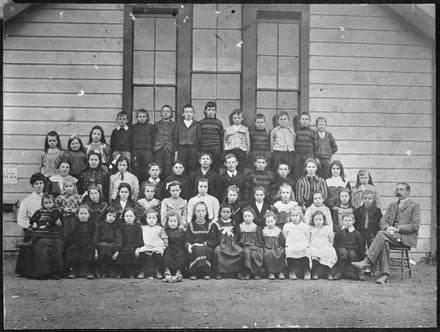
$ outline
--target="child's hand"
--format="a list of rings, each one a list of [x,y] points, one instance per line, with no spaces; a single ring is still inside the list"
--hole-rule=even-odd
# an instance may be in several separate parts
[[[42,225],[41,224],[40,229],[45,229],[46,227],[46,225]]]
[[[139,249],[138,247],[135,251],[135,256],[138,257],[139,257]]]
[[[60,219],[57,219],[56,224],[58,226],[62,226],[62,223]]]
[[[35,229],[39,227],[38,226],[37,223],[33,223],[31,227]]]
[[[119,254],[118,250],[117,252],[114,253],[112,257],[112,260],[116,260]]]
[[[94,255],[95,260],[98,260],[99,257],[98,252],[99,251],[95,250],[95,257]]]
[[[193,250],[192,252],[192,245],[191,244],[187,246],[189,247],[186,249],[188,249],[188,253],[191,254],[192,254]]]

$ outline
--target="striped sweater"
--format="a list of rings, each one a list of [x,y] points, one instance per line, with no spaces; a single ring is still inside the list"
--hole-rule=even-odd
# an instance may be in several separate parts
[[[222,122],[216,118],[205,118],[200,120],[201,134],[201,146],[220,146],[220,149],[223,150],[223,138],[224,130]]]
[[[270,132],[269,132],[265,129],[254,129],[256,130],[250,132],[251,151],[269,151],[271,150],[270,143]]]
[[[313,152],[317,150],[317,139],[315,135],[315,133],[311,128],[307,127],[300,127],[296,132],[295,151],[298,153],[315,153]]]
[[[271,188],[271,184],[275,181],[275,175],[271,171],[267,171],[253,170],[247,174],[247,180],[245,186],[246,186],[245,195],[245,201],[250,201],[253,196],[253,191],[255,187],[262,186],[265,190],[266,196],[269,196]]]
[[[318,191],[323,191],[323,196],[325,203],[327,200],[327,185],[324,179],[317,176],[311,177],[306,175],[298,179],[296,186],[296,197],[299,204],[308,207],[312,204],[313,200],[313,192]]]

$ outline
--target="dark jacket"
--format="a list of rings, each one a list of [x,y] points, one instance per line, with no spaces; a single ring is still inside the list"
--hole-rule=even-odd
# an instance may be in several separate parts
[[[176,123],[175,132],[175,146],[182,145],[193,145],[198,146],[200,145],[201,131],[199,122],[193,120],[193,121],[188,129],[182,119]]]
[[[122,128],[120,130],[116,129],[114,129],[111,135],[110,142],[110,147],[112,151],[131,151],[132,140],[133,132],[131,128],[130,127],[126,130]]]
[[[137,123],[133,125],[132,146],[132,150],[143,150],[152,151],[154,144],[155,130],[153,125],[149,123]]]
[[[172,121],[166,122],[162,119],[154,124],[155,132],[155,141],[153,147],[153,151],[157,151],[164,147],[165,147],[171,152],[175,152],[175,129],[176,123]]]
[[[374,206],[368,209],[363,205],[354,210],[355,221],[354,226],[357,230],[361,231],[366,229],[375,233],[379,232],[379,224],[382,217],[382,212],[378,207]],[[367,213],[368,215],[368,224],[366,228],[365,222]]]
[[[316,131],[315,134],[317,144],[315,149],[314,152],[314,156],[316,157],[331,158],[332,155],[338,151],[338,148],[335,140],[332,134],[328,132],[325,132],[323,140],[319,135],[318,131]]]

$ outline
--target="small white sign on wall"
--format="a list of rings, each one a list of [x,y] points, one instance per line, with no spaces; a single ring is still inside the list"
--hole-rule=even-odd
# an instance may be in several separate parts
[[[3,183],[6,184],[16,184],[18,183],[17,176],[17,168],[3,168]]]

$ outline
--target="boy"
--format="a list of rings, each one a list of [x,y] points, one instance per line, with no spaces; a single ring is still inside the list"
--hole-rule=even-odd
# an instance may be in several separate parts
[[[288,164],[283,162],[282,162],[278,164],[277,173],[275,176],[275,179],[271,187],[271,191],[270,195],[271,201],[273,201],[279,190],[281,185],[284,184],[290,185],[294,190],[296,182],[295,181],[289,177],[290,172],[290,168]]]
[[[275,179],[274,174],[270,171],[266,171],[267,165],[267,159],[263,156],[257,156],[254,163],[255,169],[249,172],[246,177],[247,178],[245,186],[246,191],[245,196],[245,201],[251,201],[254,193],[254,188],[258,187],[260,186],[264,188],[265,192],[270,192],[271,186]]]
[[[205,118],[199,121],[201,132],[201,140],[200,147],[201,151],[210,153],[212,157],[212,167],[214,171],[218,172],[220,164],[221,157],[223,150],[223,136],[224,130],[222,122],[216,118],[216,102],[210,101],[206,103],[204,110]]]
[[[136,110],[138,122],[132,126],[133,133],[132,150],[132,167],[134,175],[138,177],[139,181],[143,181],[147,178],[147,174],[145,167],[150,164],[153,160],[153,152],[154,138],[155,134],[153,125],[149,123],[149,118],[147,110],[143,109],[138,109],[140,110]]]
[[[142,182],[141,187],[139,193],[139,199],[144,194],[145,186],[146,184],[150,183],[155,185],[155,196],[158,200],[162,200],[163,198],[163,189],[164,183],[165,182],[160,179],[161,169],[159,164],[155,163],[150,163],[147,168],[147,171],[149,175],[149,178],[145,181]]]
[[[255,130],[250,132],[250,141],[251,147],[249,155],[249,163],[252,164],[255,162],[255,157],[260,155],[266,157],[270,165],[272,157],[271,151],[270,132],[267,131],[265,127],[266,125],[266,120],[264,114],[258,113],[255,119]]]
[[[175,123],[171,120],[173,111],[171,105],[164,105],[161,109],[161,115],[162,119],[156,122],[154,126],[155,131],[156,135],[154,144],[153,146],[155,163],[159,164],[162,171],[162,179],[164,179],[171,174],[172,164],[175,151],[175,145],[174,147],[175,137]]]
[[[318,170],[318,176],[319,176],[325,179],[331,176],[330,173],[330,167],[331,159],[332,155],[338,151],[338,147],[332,134],[326,131],[327,121],[325,117],[318,117],[316,120],[317,131],[315,134],[317,144],[314,153],[315,157],[320,161],[320,170]]]
[[[230,153],[226,155],[224,164],[226,168],[225,172],[219,176],[218,186],[217,197],[219,201],[223,201],[227,193],[227,188],[232,185],[235,185],[242,190],[240,190],[240,195],[239,200],[241,201],[243,200],[244,192],[243,188],[245,187],[246,177],[242,174],[237,171],[237,167],[239,163],[237,158],[234,154]]]
[[[187,220],[191,220],[194,214],[194,208],[197,203],[202,202],[206,203],[208,211],[208,216],[210,221],[218,217],[219,213],[219,207],[220,207],[218,199],[213,196],[208,194],[208,179],[200,179],[197,183],[198,194],[190,199],[189,198],[187,209]]]
[[[294,129],[287,125],[289,120],[289,114],[285,111],[281,111],[278,116],[278,126],[272,129],[270,136],[270,145],[272,153],[274,168],[276,169],[280,163],[286,163],[291,169],[293,166],[293,160],[294,156],[295,144],[296,135]]]
[[[177,121],[175,129],[175,145],[177,148],[175,155],[175,159],[180,159],[183,163],[184,168],[188,174],[197,168],[198,152],[198,148],[200,144],[201,132],[199,123],[193,120],[194,114],[194,107],[187,103],[183,108],[183,120]]]
[[[365,253],[366,249],[370,246],[373,240],[380,228],[379,225],[382,215],[381,209],[376,206],[375,199],[376,193],[370,190],[365,190],[363,193],[363,205],[359,207],[354,210],[355,225],[353,226],[360,232],[363,241],[362,246],[362,258],[364,258]]]
[[[117,114],[117,121],[118,125],[113,131],[111,135],[110,142],[110,147],[112,151],[112,158],[116,159],[118,155],[123,155],[129,160],[131,160],[131,153],[133,137],[133,133],[132,129],[128,127],[127,123],[129,118],[127,112],[122,111]]]
[[[296,182],[302,174],[304,170],[305,165],[305,161],[309,158],[313,158],[315,149],[317,145],[314,131],[310,127],[310,116],[308,112],[302,112],[300,116],[299,127],[296,133],[296,139],[294,148],[295,150],[294,161],[293,178]]]
[[[211,166],[213,163],[213,159],[210,153],[206,152],[201,152],[199,158],[200,168],[192,172],[189,176],[189,183],[193,186],[191,189],[191,196],[195,196],[197,194],[197,190],[196,183],[201,179],[208,179],[208,194],[212,195],[217,197],[217,193],[216,190],[218,182],[218,173],[213,170]]]

